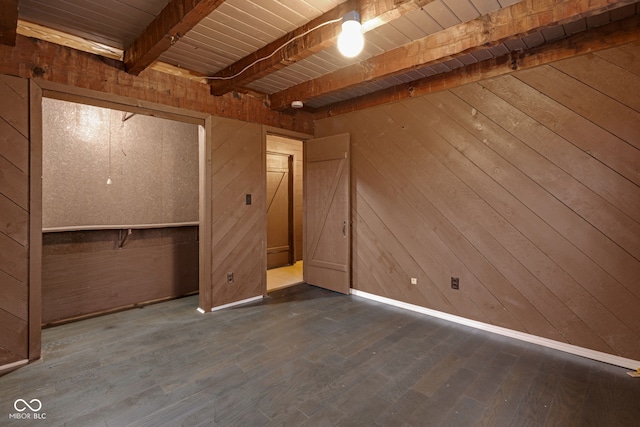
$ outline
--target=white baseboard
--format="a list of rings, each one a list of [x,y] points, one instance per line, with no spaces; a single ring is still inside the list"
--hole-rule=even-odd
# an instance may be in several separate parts
[[[245,304],[263,299],[265,297],[262,295],[254,297],[253,297],[239,301],[234,302],[212,308],[211,311],[212,312],[221,310],[239,305]]]
[[[517,339],[523,341],[536,344],[613,365],[635,370],[640,367],[640,361],[625,358],[549,339],[481,322],[411,304],[396,300],[361,291],[355,289],[351,289],[351,294],[360,297],[380,302],[397,307],[453,322],[489,332]]]

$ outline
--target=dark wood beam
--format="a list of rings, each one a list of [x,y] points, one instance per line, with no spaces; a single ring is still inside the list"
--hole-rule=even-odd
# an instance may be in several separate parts
[[[231,118],[304,133],[312,133],[313,125],[310,113],[297,110],[291,115],[274,111],[267,106],[264,100],[241,94],[228,94],[222,97],[211,97],[208,85],[197,81],[149,69],[137,77],[125,72],[122,62],[51,43],[18,35],[14,47],[0,45],[0,74],[4,74],[33,79],[39,84],[43,81],[50,82],[49,87],[53,85],[61,88],[56,91],[91,97],[90,92],[95,91],[107,94],[107,98],[99,98],[119,103],[119,97],[125,97],[139,101],[138,105],[161,104],[168,107],[176,107],[214,116]]]
[[[231,79],[210,81],[213,95],[220,95],[232,91],[240,90],[243,86],[264,76],[308,57],[334,45],[341,30],[340,22],[320,28],[303,37],[299,37],[316,26],[332,20],[341,18],[346,13],[353,10],[359,10],[362,24],[369,23],[363,27],[365,31],[369,31],[394,20],[411,11],[416,10],[433,0],[348,0],[335,8],[273,42],[215,74],[215,78],[233,76],[249,66],[246,70],[236,77]],[[269,57],[285,43],[297,37],[301,39],[293,42],[276,55]],[[268,58],[253,65],[256,60],[261,58]]]
[[[0,44],[15,46],[16,40],[16,33],[18,18],[18,0],[2,0],[0,3]]]
[[[171,0],[166,6],[124,53],[124,61],[127,72],[131,74],[137,75],[151,64],[176,41],[222,4],[225,0]]]
[[[542,29],[599,14],[622,5],[634,3],[636,0],[569,0],[565,1],[549,0],[526,0],[481,17],[443,30],[366,60],[302,83],[271,95],[271,108],[278,110],[288,108],[293,100],[303,101],[403,73],[415,69],[444,61],[514,39]]]
[[[315,120],[344,114],[355,111],[432,93],[495,77],[573,57],[590,53],[630,43],[640,43],[640,15],[580,33],[553,43],[544,45],[526,52],[512,54],[490,59],[442,74],[421,79],[316,109],[313,114]]]

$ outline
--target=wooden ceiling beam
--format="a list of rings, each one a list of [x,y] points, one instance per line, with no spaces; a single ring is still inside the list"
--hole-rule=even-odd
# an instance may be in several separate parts
[[[242,87],[249,83],[319,52],[334,45],[341,30],[340,22],[322,27],[302,37],[301,35],[321,24],[340,18],[348,12],[354,10],[359,10],[364,32],[369,31],[394,20],[411,11],[416,10],[434,0],[348,0],[333,9],[238,61],[217,73],[212,77],[220,77],[224,79],[210,80],[212,95],[220,95],[232,91],[242,91]],[[296,37],[301,39],[293,42],[277,54],[270,56],[285,44]],[[236,77],[230,79],[226,77],[236,75],[243,70],[244,71]],[[266,58],[256,63],[255,60]]]
[[[314,111],[314,120],[340,115],[359,110],[445,90],[503,75],[573,57],[631,43],[640,43],[640,15],[629,18],[573,35],[567,38],[527,51],[490,59],[445,73],[425,78],[319,108]]]
[[[18,0],[2,0],[0,3],[0,44],[12,46],[15,46],[16,41],[18,17]]]
[[[166,6],[124,53],[125,68],[128,73],[137,75],[155,61],[181,37],[194,27],[203,19],[220,6],[225,0],[170,0]]]
[[[403,73],[413,69],[434,64],[508,41],[542,29],[599,14],[622,5],[634,3],[635,0],[614,1],[610,0],[526,0],[481,17],[449,28],[363,61],[299,84],[274,94],[270,95],[271,109],[282,110],[288,108],[293,100],[303,101]]]
[[[91,41],[57,30],[30,22],[25,21],[18,19],[17,33],[20,35],[45,41],[111,59],[122,61],[124,52],[120,49],[112,47],[96,42]],[[159,61],[156,61],[146,68],[149,69],[197,81],[204,84],[207,83],[203,75]],[[262,99],[266,96],[262,94]]]

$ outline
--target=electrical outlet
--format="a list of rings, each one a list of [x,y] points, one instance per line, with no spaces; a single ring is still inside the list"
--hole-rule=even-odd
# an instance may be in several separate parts
[[[413,285],[417,285],[418,281],[417,282],[417,278],[411,278],[411,282],[409,282]]]
[[[233,284],[234,282],[234,273],[232,272],[228,273],[227,274],[227,283],[229,284]]]
[[[459,278],[455,277],[451,277],[451,288],[455,290],[458,290],[459,288]]]

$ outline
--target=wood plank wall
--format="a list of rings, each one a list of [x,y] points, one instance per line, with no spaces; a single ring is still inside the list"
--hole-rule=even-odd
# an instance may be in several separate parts
[[[259,125],[225,118],[213,117],[212,122],[212,189],[211,194],[212,264],[211,308],[265,294],[266,289],[266,200],[265,155],[263,151],[262,127]],[[227,283],[227,273],[234,273],[234,283]],[[249,193],[252,197],[251,205],[245,205],[245,197]],[[202,305],[207,306],[206,301]]]
[[[302,194],[303,184],[303,141],[275,135],[267,135],[267,151],[287,154],[293,156],[293,175],[294,221],[294,238],[295,258],[296,262],[302,260],[303,255],[302,229],[303,225],[302,218],[303,192]]]
[[[171,228],[134,230],[128,236],[126,230],[104,230],[45,233],[43,239],[42,282],[42,322],[46,325],[129,307],[155,301],[178,297],[198,291],[198,227],[177,227]]]
[[[28,358],[28,295],[29,273],[28,256],[29,234],[29,99],[29,84],[27,80],[0,75],[0,292],[2,296],[0,300],[0,366]]]
[[[635,43],[397,103],[316,122],[316,137],[346,132],[352,135],[353,235],[353,288],[452,314],[640,361],[640,116],[640,44]],[[451,290],[450,277],[460,278],[460,290]],[[410,285],[410,277],[418,278],[418,286]]]

